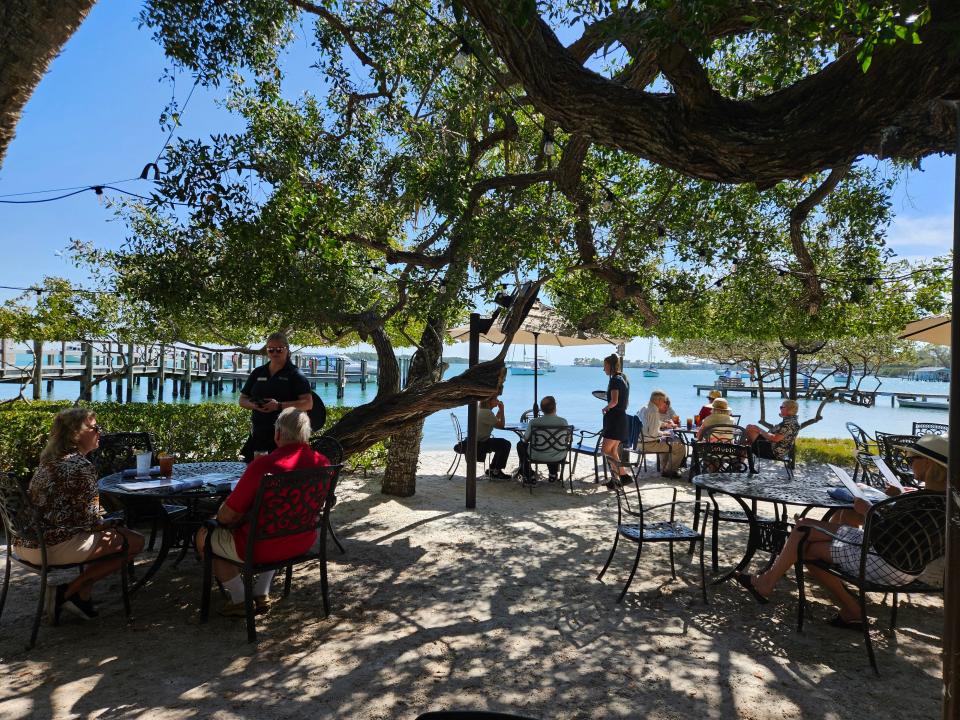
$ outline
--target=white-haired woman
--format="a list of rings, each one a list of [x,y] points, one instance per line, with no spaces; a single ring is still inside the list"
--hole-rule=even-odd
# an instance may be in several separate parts
[[[287,408],[280,413],[275,422],[273,439],[277,448],[268,454],[256,457],[248,466],[235,488],[222,504],[216,517],[221,526],[214,530],[210,540],[216,556],[239,562],[244,561],[250,526],[245,517],[251,509],[262,479],[266,474],[274,474],[329,465],[328,458],[312,449],[308,443],[311,431],[308,414],[295,408]],[[316,530],[261,542],[254,547],[254,561],[259,562],[278,562],[304,553],[313,545],[317,537]],[[237,566],[214,557],[213,570],[231,599],[221,610],[221,614],[230,617],[244,617],[245,590]],[[269,588],[274,575],[272,571],[257,576],[253,591],[258,612],[264,612],[268,605]],[[196,548],[205,548],[207,530],[201,527],[196,536]]]
[[[129,558],[143,550],[144,541],[140,534],[125,528],[105,526],[102,522],[98,504],[97,474],[94,466],[85,456],[99,446],[100,429],[93,412],[85,408],[71,408],[60,412],[55,416],[48,441],[40,457],[40,465],[29,485],[28,493],[43,522],[47,561],[51,564],[82,564],[119,551],[126,537]],[[92,590],[94,583],[121,568],[123,557],[112,560],[83,565],[81,573],[72,582],[48,587],[46,600],[47,614],[56,622],[64,608],[84,620],[98,616],[92,600]],[[38,543],[30,542],[14,546],[18,556],[31,563],[40,565],[41,555]]]

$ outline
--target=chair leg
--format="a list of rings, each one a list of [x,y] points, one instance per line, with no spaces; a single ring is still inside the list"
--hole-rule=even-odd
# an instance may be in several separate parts
[[[446,474],[447,476],[447,481],[451,480],[459,466],[461,458],[461,454],[455,451],[455,457],[448,470]]]
[[[616,532],[614,542],[609,555],[603,567],[597,577],[597,580],[602,580],[603,576],[607,570],[614,556],[617,546],[619,538],[619,532]]]
[[[674,559],[674,543],[669,541],[669,555],[671,571],[672,579],[676,580],[675,564]]]
[[[284,584],[282,596],[284,597],[288,597],[290,592],[292,581],[292,574],[293,568],[292,564],[286,567],[285,572]]]
[[[8,540],[7,548],[4,579],[2,589],[0,592],[0,616],[1,618],[4,607],[8,591],[11,566],[11,552],[10,543]]]
[[[798,561],[795,565],[795,571],[798,590],[798,618],[797,631],[802,633],[805,613],[805,592],[803,566],[802,561]]]
[[[320,559],[321,565],[321,590],[324,613],[324,617],[329,617],[329,597],[328,578],[326,553],[323,551]]]
[[[642,550],[642,540],[638,542],[638,547],[637,552],[633,566],[624,587],[617,600],[617,603],[622,602],[631,584],[638,566]]]
[[[712,542],[711,552],[712,568],[715,574],[718,570],[718,557],[719,535],[719,512],[718,507],[714,501],[714,510],[712,514],[712,534],[711,538]]]
[[[159,516],[155,515],[152,521],[151,530],[148,545],[148,549],[153,552],[154,549],[156,537],[158,528],[158,524]]]
[[[40,594],[31,633],[28,649],[32,649],[35,645],[39,630],[40,622],[44,607],[46,592],[48,581],[46,565],[41,569],[40,590]]]
[[[333,528],[331,523],[328,522],[327,529],[331,538],[334,542],[339,550],[341,554],[345,554],[345,550],[343,546],[339,540]]]
[[[699,557],[701,574],[701,582],[703,598],[705,604],[710,604],[707,595],[705,570],[704,561],[704,555],[705,533],[701,535],[700,546],[700,553]]]
[[[893,594],[890,624],[890,631],[894,632],[896,628],[897,615],[898,607],[898,593],[894,592]]]
[[[696,529],[699,523],[698,523],[701,510],[700,504],[702,491],[698,485],[695,490],[694,511],[693,528]],[[688,550],[688,555],[692,555],[696,546],[696,540],[690,542]]]
[[[126,556],[121,564],[121,591],[125,614],[128,619],[132,616],[129,592],[129,567]]]
[[[210,597],[212,590],[212,553],[209,544],[209,533],[203,551],[203,573],[200,623],[206,623],[209,617],[210,603]]]
[[[253,574],[250,572],[242,572],[245,593],[244,600],[246,618],[247,638],[249,643],[255,642],[257,638],[255,619],[255,606],[253,596]]]
[[[862,589],[859,593],[859,600],[865,643],[870,663],[876,675],[880,675],[870,635],[870,631],[868,618],[866,610],[866,594]]]

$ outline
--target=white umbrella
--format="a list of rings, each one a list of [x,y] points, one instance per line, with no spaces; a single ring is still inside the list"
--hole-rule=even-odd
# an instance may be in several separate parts
[[[573,327],[561,318],[552,307],[546,305],[536,300],[513,338],[513,344],[532,344],[534,348],[534,407],[537,408],[538,392],[537,374],[538,362],[538,345],[563,347],[610,344],[616,346],[627,343],[628,339],[588,334]],[[481,340],[493,344],[502,344],[505,340],[502,322],[498,322],[486,333],[480,335]],[[447,333],[456,341],[469,341],[469,324],[450,329]]]
[[[951,346],[951,314],[944,314],[921,319],[907,324],[903,331],[899,336],[900,339],[925,342],[946,346]]]

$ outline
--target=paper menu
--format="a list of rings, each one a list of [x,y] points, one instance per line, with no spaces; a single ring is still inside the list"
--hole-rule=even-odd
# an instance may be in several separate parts
[[[854,498],[858,498],[868,502],[870,502],[866,497],[860,487],[856,484],[845,470],[829,463],[828,466]]]
[[[900,481],[881,457],[871,455],[870,457],[888,484],[903,493],[904,489]]]

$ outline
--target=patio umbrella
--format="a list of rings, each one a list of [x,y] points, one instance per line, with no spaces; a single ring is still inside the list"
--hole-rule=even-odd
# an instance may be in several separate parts
[[[901,339],[926,342],[950,347],[951,341],[951,314],[944,314],[921,319],[907,324],[903,331],[898,337]]]
[[[538,415],[538,383],[536,370],[538,366],[538,346],[543,345],[563,347],[610,344],[615,346],[627,343],[627,339],[588,334],[573,327],[560,317],[554,309],[536,300],[531,308],[527,316],[514,336],[513,343],[534,346],[534,412]],[[481,335],[481,340],[493,344],[502,344],[505,339],[502,323],[498,322],[491,327],[490,331]],[[450,330],[448,334],[456,341],[467,341],[469,337],[469,325],[462,325]]]

